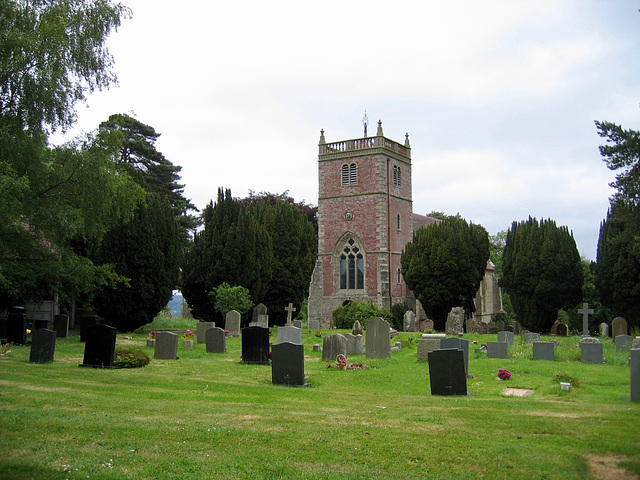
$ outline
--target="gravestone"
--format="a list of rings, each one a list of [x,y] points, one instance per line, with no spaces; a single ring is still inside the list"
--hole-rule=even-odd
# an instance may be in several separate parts
[[[630,352],[630,401],[640,401],[640,349],[632,349]]]
[[[469,319],[466,323],[466,332],[468,333],[481,334],[483,330],[481,322],[477,320],[473,319]]]
[[[568,327],[567,325],[563,323],[559,323],[558,327],[557,325],[556,334],[558,336],[565,336],[565,338],[568,334]]]
[[[457,349],[441,349],[429,352],[428,357],[429,367],[430,387],[432,395],[467,395],[467,378],[464,365],[464,356],[462,351]]]
[[[241,314],[237,310],[232,310],[226,313],[225,320],[225,330],[229,331],[229,335],[233,337],[240,337]]]
[[[337,355],[341,354],[347,356],[347,340],[345,336],[341,334],[331,334],[324,337],[323,341],[322,358],[324,360],[332,361],[336,359]]]
[[[463,351],[465,369],[465,373],[469,379],[469,340],[456,337],[449,337],[441,340],[440,349],[450,349],[455,348]]]
[[[508,358],[508,343],[504,342],[487,342],[487,358],[506,359]]]
[[[417,358],[418,362],[428,362],[428,353],[441,348],[441,339],[446,338],[446,334],[423,334],[421,338],[418,340],[418,347]]]
[[[350,333],[347,333],[343,335],[347,341],[347,355],[359,355],[364,354],[364,339],[362,335],[354,335]]]
[[[277,344],[284,343],[302,344],[302,329],[298,328],[291,325],[286,325],[283,327],[278,327],[277,332]]]
[[[27,327],[26,308],[21,306],[16,306],[14,307],[10,307],[7,319],[7,343],[12,343],[18,345],[25,345],[27,342],[27,332],[26,334]]]
[[[403,319],[403,331],[408,332],[414,332],[416,329],[416,317],[415,313],[411,310],[407,310],[404,314]]]
[[[258,315],[257,322],[256,321],[257,326],[260,326],[264,328],[268,328],[269,326],[269,315],[265,314],[263,315]]]
[[[591,363],[600,364],[604,363],[603,348],[603,344],[599,342],[580,342],[581,356],[581,363]]]
[[[215,326],[215,322],[201,322],[196,323],[196,344],[202,344],[206,342],[206,331]]]
[[[453,307],[448,314],[446,324],[445,331],[447,335],[458,335],[464,333],[464,309],[461,307]]]
[[[421,327],[422,325],[421,331],[429,330],[433,331],[435,326],[434,321],[430,319],[427,319],[422,322],[421,323]]]
[[[319,330],[320,328],[320,324],[319,320],[315,320],[309,319],[308,322],[308,326],[309,330]]]
[[[627,322],[624,318],[620,317],[616,317],[612,322],[612,335],[613,341],[619,335],[628,335],[628,327]]]
[[[498,328],[495,321],[489,321],[488,323],[484,324],[485,328],[483,333],[488,334],[497,334],[498,332]]]
[[[629,335],[619,335],[615,337],[616,350],[617,352],[622,351],[626,351],[630,349],[631,341],[631,336]]]
[[[297,328],[301,329],[303,328],[303,324],[302,320],[294,320],[293,322],[293,326]]]
[[[174,360],[178,358],[177,355],[179,335],[172,332],[161,331],[156,333],[156,339],[154,355],[154,359],[170,360]],[[208,322],[200,322],[204,324]]]
[[[609,326],[604,322],[602,322],[599,326],[600,337],[604,338],[608,338],[609,336]]]
[[[555,361],[555,342],[533,342],[533,360],[538,360]]]
[[[390,324],[380,317],[375,317],[367,321],[365,354],[367,358],[391,358],[390,331]]]
[[[286,342],[273,345],[272,354],[272,383],[275,384],[295,386],[300,386],[305,385],[304,370],[304,346],[301,344],[297,344]]]
[[[524,335],[525,343],[528,344],[535,342],[539,342],[541,337],[539,333],[529,332],[525,332]]]
[[[98,324],[87,327],[85,333],[85,346],[83,364],[80,366],[99,368],[110,368],[114,367],[116,337],[117,329],[108,325]]]
[[[521,332],[522,328],[519,321],[514,321],[512,325],[513,329],[513,333],[518,336]]]
[[[363,329],[361,323],[358,321],[360,320],[356,320],[352,328],[352,332],[350,332],[354,335],[362,335],[363,333]]]
[[[59,315],[55,315],[54,320],[54,329],[56,332],[56,338],[67,338],[69,334],[69,316],[60,314]]]
[[[632,341],[632,347],[630,348],[640,348],[640,336],[636,336]]]
[[[206,353],[226,353],[226,337],[225,333],[223,329],[218,327],[209,328],[205,333]]]
[[[584,304],[583,302],[583,308],[578,310],[578,313],[582,314],[583,318],[583,331],[582,336],[588,336],[590,335],[589,330],[589,315],[593,314],[594,310],[589,308],[589,304],[585,302]]]
[[[268,365],[270,357],[269,330],[268,328],[257,326],[252,326],[242,329],[242,358],[244,363],[251,364],[255,364]]]
[[[30,356],[30,363],[50,363],[54,361],[54,357],[56,337],[56,332],[48,329],[38,329],[33,332],[32,337]]]
[[[505,331],[506,325],[504,321],[502,320],[497,320],[495,323],[499,333]]]
[[[287,318],[286,325],[293,325],[292,321],[293,319],[293,314],[296,310],[296,308],[294,308],[292,303],[289,303],[285,310],[287,313]]]
[[[498,334],[498,342],[505,342],[509,345],[513,345],[514,343],[514,334],[513,332],[503,331],[499,331]]]
[[[261,304],[256,305],[253,310],[252,313],[252,320],[250,320],[254,323],[259,323],[259,318],[257,318],[261,315],[267,315],[267,308],[264,304],[260,303]]]

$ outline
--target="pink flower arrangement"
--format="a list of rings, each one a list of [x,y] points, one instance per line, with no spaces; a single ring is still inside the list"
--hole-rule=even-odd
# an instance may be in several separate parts
[[[504,380],[509,380],[511,377],[511,373],[507,370],[503,369],[499,369],[498,376],[499,379]]]
[[[148,339],[153,340],[157,339],[156,338],[157,332],[154,330],[149,333]]]
[[[186,330],[184,335],[184,339],[187,340],[193,340],[194,336],[195,336],[194,332],[190,330]]]

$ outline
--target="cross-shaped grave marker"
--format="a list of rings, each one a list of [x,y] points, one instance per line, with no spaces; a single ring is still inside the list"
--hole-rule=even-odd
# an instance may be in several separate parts
[[[292,325],[292,315],[296,310],[296,308],[294,308],[292,303],[288,303],[290,304],[284,309],[287,311],[287,325]]]
[[[583,303],[583,308],[578,310],[578,314],[579,313],[583,315],[583,332],[582,336],[589,336],[589,327],[588,329],[589,316],[590,314],[594,314],[594,309],[590,309],[588,303]]]

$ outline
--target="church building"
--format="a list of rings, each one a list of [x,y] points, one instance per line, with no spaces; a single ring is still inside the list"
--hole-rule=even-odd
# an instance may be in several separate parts
[[[406,303],[419,317],[424,316],[423,310],[407,286],[401,273],[401,254],[407,243],[412,240],[414,229],[440,221],[434,218],[413,213],[412,202],[411,149],[407,133],[404,143],[399,143],[384,137],[382,124],[379,120],[375,136],[369,137],[365,134],[364,138],[327,143],[323,130],[320,135],[318,165],[319,181],[318,216],[318,257],[310,283],[308,303],[309,328],[328,328],[331,323],[331,311],[355,299],[362,301],[370,300],[380,307],[388,308],[397,303]]]

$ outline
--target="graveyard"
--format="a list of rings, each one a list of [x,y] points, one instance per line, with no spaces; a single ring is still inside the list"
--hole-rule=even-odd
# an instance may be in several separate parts
[[[431,395],[429,362],[418,360],[422,333],[401,332],[391,340],[392,352],[348,354],[345,363],[362,367],[348,370],[320,351],[328,337],[349,331],[302,329],[300,350],[279,349],[292,343],[276,344],[280,335],[288,342],[291,334],[271,327],[269,338],[273,348],[267,362],[247,362],[240,357],[249,355],[241,337],[227,335],[223,340],[209,330],[203,343],[195,340],[191,348],[183,346],[184,331],[171,333],[179,338],[175,355],[169,347],[168,357],[154,358],[159,346],[147,346],[148,332],[116,335],[116,346],[137,347],[153,358],[148,366],[135,369],[79,368],[89,360],[78,334],[56,339],[53,362],[33,363],[30,345],[7,347],[0,358],[2,393],[0,400],[1,435],[0,478],[129,479],[278,478],[339,479],[404,478],[427,479],[627,479],[640,478],[640,402],[630,400],[629,350],[619,350],[610,338],[600,338],[605,363],[583,363],[579,336],[555,337],[542,335],[539,343],[554,343],[553,359],[535,360],[534,344],[518,334],[507,340],[507,358],[493,358],[481,348],[499,340],[497,335],[467,334],[452,340],[468,344],[466,395]],[[299,355],[303,359],[304,385],[294,387],[275,383],[275,362]],[[510,372],[508,381],[497,378],[500,369]]]

